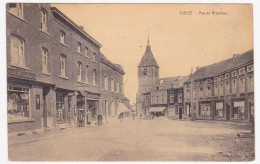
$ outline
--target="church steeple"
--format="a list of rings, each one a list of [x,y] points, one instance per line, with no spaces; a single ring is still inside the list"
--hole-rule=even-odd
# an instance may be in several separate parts
[[[151,50],[151,48],[149,38],[149,34],[148,37],[146,49],[145,53],[142,58],[138,66],[139,67],[154,66],[158,68],[159,68],[159,67],[155,59]]]

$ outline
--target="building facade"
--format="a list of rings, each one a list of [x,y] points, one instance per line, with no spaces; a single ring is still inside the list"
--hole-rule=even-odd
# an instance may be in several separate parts
[[[253,57],[253,50],[250,50],[242,54],[236,54],[232,58],[207,66],[197,69],[191,76],[189,80],[185,83],[184,88],[184,98],[185,110],[192,110],[192,113],[194,113],[198,119],[214,119],[219,120],[250,121],[250,119],[254,117],[254,80]]]
[[[50,130],[55,129],[59,130],[66,129],[70,127],[81,127],[96,121],[96,116],[102,113],[99,102],[101,94],[100,89],[101,71],[100,52],[101,44],[84,31],[83,27],[79,26],[56,8],[50,6],[50,4],[32,4],[10,3],[6,5],[7,49],[7,94],[8,132],[13,134],[22,132],[27,133]],[[120,82],[124,82],[121,77]]]
[[[117,121],[118,119],[119,114],[125,112],[130,112],[129,107],[129,101],[124,95],[124,88],[123,77],[125,73],[122,66],[118,64],[113,63],[109,60],[102,54],[101,55],[101,61],[100,65],[101,77],[100,75],[101,83],[101,96],[99,101],[100,107],[100,112],[104,117],[104,121],[109,122],[113,121]]]

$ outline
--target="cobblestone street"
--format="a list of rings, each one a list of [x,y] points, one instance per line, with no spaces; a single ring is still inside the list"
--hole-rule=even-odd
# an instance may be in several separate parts
[[[249,132],[247,125],[227,122],[195,121],[181,121],[164,119],[158,120],[144,120],[136,119],[135,121],[129,120],[111,125],[98,127],[93,127],[74,129],[70,129],[65,132],[42,134],[45,137],[34,137],[34,133],[30,136],[21,136],[20,141],[25,138],[31,138],[31,143],[30,141],[18,144],[11,144],[9,141],[9,159],[13,161],[42,161],[48,159],[48,161],[116,161],[120,160],[129,161],[249,161],[254,160],[254,138],[237,138],[237,132]]]

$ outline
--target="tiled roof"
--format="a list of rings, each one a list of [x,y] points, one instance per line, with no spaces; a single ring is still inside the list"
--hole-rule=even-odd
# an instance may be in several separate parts
[[[175,87],[173,88],[178,88],[183,87],[183,83],[187,81],[189,77],[187,76],[178,76],[176,77],[160,78],[159,78],[157,83],[163,88],[160,89],[169,89]],[[160,85],[161,80],[162,82]]]
[[[115,64],[110,61],[104,54],[100,53],[100,57],[101,63],[103,61],[104,62],[112,68],[117,70],[118,71],[123,74],[125,74],[124,71],[123,67],[119,64]]]
[[[158,67],[159,69],[159,67],[155,59],[151,50],[151,46],[149,44],[146,46],[146,49],[145,53],[142,58],[138,66],[138,67],[153,66]]]
[[[239,67],[248,63],[253,62],[253,50],[250,50],[242,54],[237,54],[233,56],[234,57],[223,61],[199,68],[193,75],[194,80],[197,80],[205,78],[213,77],[228,71]],[[191,80],[189,79],[186,81],[188,82]]]

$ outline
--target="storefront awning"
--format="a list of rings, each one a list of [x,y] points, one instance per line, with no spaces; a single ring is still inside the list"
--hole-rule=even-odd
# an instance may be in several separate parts
[[[151,107],[149,110],[149,112],[160,112],[164,111],[166,107]]]

